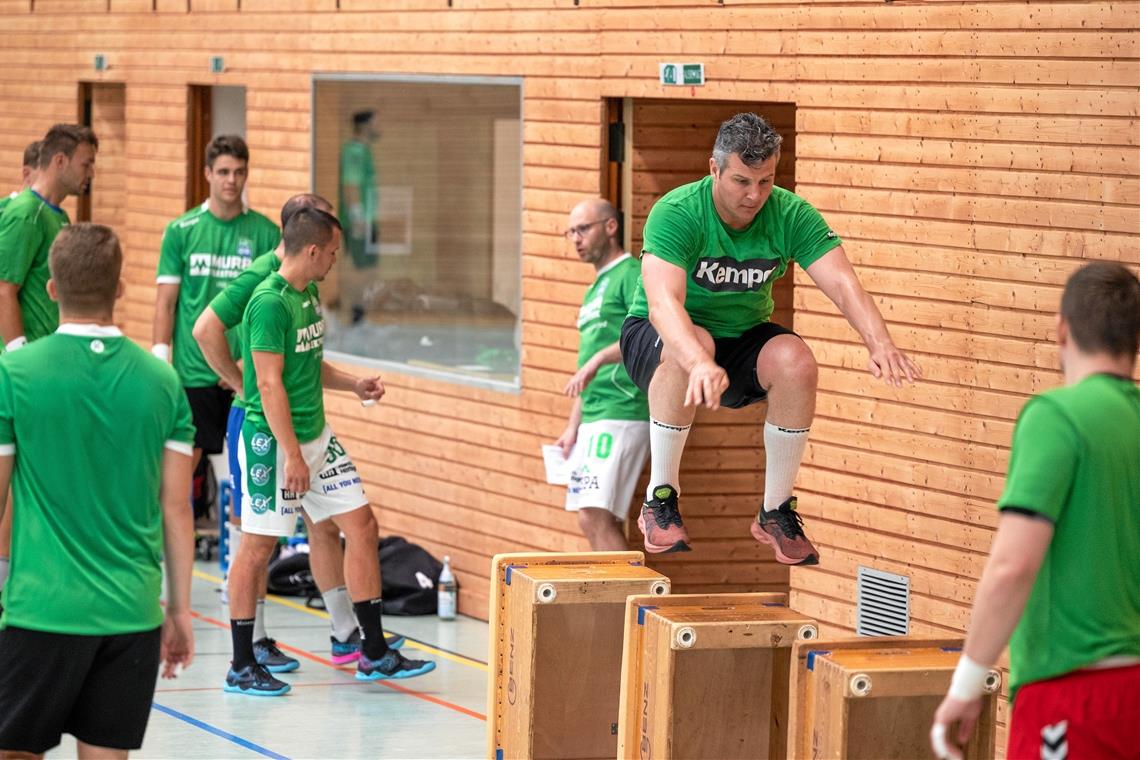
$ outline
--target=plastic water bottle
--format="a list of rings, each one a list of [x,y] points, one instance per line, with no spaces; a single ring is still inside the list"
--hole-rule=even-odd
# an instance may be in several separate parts
[[[437,587],[438,593],[438,617],[442,620],[455,620],[457,612],[457,589],[455,579],[451,569],[449,556],[445,556]]]

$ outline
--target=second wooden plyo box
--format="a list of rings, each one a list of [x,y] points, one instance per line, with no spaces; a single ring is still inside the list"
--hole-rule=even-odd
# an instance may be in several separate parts
[[[618,749],[618,758],[783,758],[785,751],[789,672],[792,642],[817,637],[816,622],[787,608],[784,594],[692,594],[655,598],[646,596],[630,597],[626,607]]]

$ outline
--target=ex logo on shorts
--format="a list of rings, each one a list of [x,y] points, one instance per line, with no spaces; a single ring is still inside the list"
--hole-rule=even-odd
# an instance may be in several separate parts
[[[271,444],[271,440],[269,436],[258,431],[252,438],[250,442],[250,446],[253,452],[259,455],[263,456],[269,452]]]
[[[259,515],[265,513],[269,508],[269,500],[265,495],[257,494],[251,498],[251,507],[254,513]]]
[[[250,470],[250,477],[253,483],[259,486],[265,486],[269,481],[272,469],[262,464],[255,464]]]

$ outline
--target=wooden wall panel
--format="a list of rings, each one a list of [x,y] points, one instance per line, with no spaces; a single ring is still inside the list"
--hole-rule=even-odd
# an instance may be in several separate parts
[[[558,235],[573,204],[602,190],[606,98],[633,98],[633,230],[658,194],[703,173],[715,121],[743,102],[761,110],[784,103],[776,121],[789,137],[782,171],[843,237],[849,255],[901,345],[916,354],[928,377],[914,388],[890,389],[869,377],[859,339],[802,271],[785,280],[782,306],[820,361],[819,415],[799,483],[801,508],[825,555],[820,569],[783,571],[738,537],[737,524],[761,489],[760,411],[702,416],[683,466],[686,497],[700,504],[698,552],[665,561],[678,584],[700,590],[791,587],[794,603],[833,631],[852,627],[854,566],[862,563],[912,577],[914,629],[960,632],[988,544],[1013,421],[1027,395],[1057,384],[1052,317],[1065,276],[1086,259],[1111,259],[1140,267],[1140,79],[1137,75],[1139,8],[1135,3],[1057,2],[1032,8],[1010,2],[891,4],[581,0],[413,0],[328,0],[290,0],[289,4],[230,0],[157,0],[152,10],[127,0],[90,4],[86,13],[64,12],[66,0],[37,0],[35,14],[23,0],[0,3],[8,36],[0,57],[0,156],[14,181],[21,148],[54,121],[74,119],[76,82],[89,77],[92,54],[108,54],[111,78],[126,83],[124,240],[130,251],[125,319],[130,335],[149,340],[154,268],[162,227],[184,209],[186,88],[190,83],[246,86],[254,167],[249,200],[266,211],[309,184],[310,72],[321,71],[524,77],[522,303],[524,361],[520,394],[499,393],[391,373],[386,404],[366,414],[347,399],[330,400],[334,423],[356,453],[383,526],[455,558],[463,611],[483,616],[488,555],[506,549],[582,549],[585,545],[556,488],[542,484],[537,446],[559,434],[570,403],[558,392],[575,363],[574,315],[590,274]],[[661,88],[656,65],[667,60],[701,60],[709,78],[703,88]],[[208,56],[225,52],[227,72],[208,74]]]

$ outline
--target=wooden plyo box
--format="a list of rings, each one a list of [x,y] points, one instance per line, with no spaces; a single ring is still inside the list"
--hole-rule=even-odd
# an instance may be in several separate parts
[[[619,729],[618,758],[783,758],[785,754],[791,644],[797,640],[813,640],[817,635],[816,622],[787,608],[785,594],[692,594],[659,598],[640,596],[627,600]]]
[[[491,594],[488,756],[494,758],[606,758],[615,758],[623,625],[626,597],[636,594],[660,599],[670,591],[670,579],[644,566],[642,552],[599,552],[578,554],[502,554],[492,559]]]
[[[861,637],[796,642],[791,676],[790,757],[796,760],[811,758],[843,758],[847,760],[908,760],[931,757],[929,733],[934,713],[947,691],[963,645],[963,639],[904,637]],[[997,694],[1002,681],[999,672],[991,670],[987,678],[982,713],[969,745],[965,749],[965,758],[989,759],[994,753]]]

